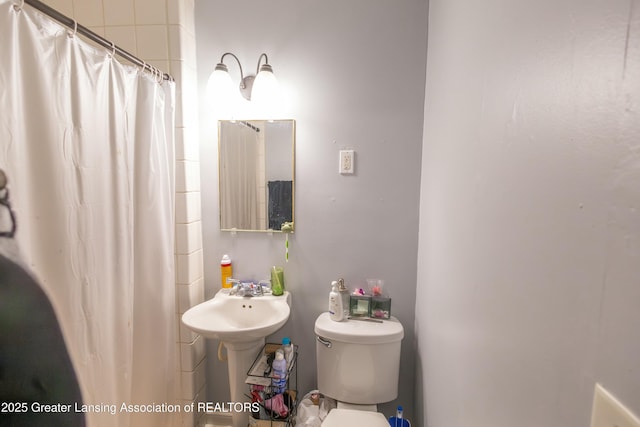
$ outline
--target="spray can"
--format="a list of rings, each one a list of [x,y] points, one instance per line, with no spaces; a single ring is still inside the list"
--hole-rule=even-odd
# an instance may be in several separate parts
[[[350,306],[349,307],[350,301],[350,296],[349,291],[346,287],[343,277],[338,280],[338,287],[337,291],[338,291],[341,302],[341,306],[343,313],[342,320],[346,320],[349,318]]]
[[[232,283],[228,280],[232,278],[232,265],[230,257],[225,253],[221,261],[221,284],[222,288],[232,288]]]

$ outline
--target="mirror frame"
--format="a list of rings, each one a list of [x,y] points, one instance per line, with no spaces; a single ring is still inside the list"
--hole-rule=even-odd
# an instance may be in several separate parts
[[[269,123],[272,122],[291,122],[292,127],[291,132],[291,142],[292,146],[291,161],[292,191],[292,209],[291,216],[294,227],[286,233],[293,233],[295,229],[295,193],[296,187],[295,180],[296,136],[296,119],[248,119],[244,120],[236,119],[234,120],[218,120],[218,197],[219,223],[220,231],[233,233],[238,232],[276,233],[285,233],[280,229],[253,229],[231,228],[222,228],[222,192],[220,192],[222,180],[222,159],[221,155],[222,137],[222,122],[246,122],[251,123],[256,121]]]

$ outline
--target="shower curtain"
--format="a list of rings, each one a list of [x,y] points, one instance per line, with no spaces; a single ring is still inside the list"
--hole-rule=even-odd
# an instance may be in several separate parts
[[[121,64],[107,50],[93,46],[68,33],[67,29],[29,6],[15,7],[12,1],[0,0],[0,165],[7,174],[18,225],[17,240],[24,259],[38,279],[54,305],[82,390],[89,426],[177,426],[177,417],[168,406],[176,403],[178,381],[177,376],[174,252],[174,153],[173,149],[174,83],[159,81],[133,66]]]

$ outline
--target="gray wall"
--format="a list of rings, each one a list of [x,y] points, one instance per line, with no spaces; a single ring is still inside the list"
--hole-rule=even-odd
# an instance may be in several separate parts
[[[326,310],[331,281],[343,276],[349,286],[361,285],[367,277],[383,278],[393,300],[392,311],[404,325],[406,335],[402,347],[399,400],[382,408],[387,415],[394,413],[394,404],[403,404],[412,417],[415,379],[415,346],[414,335],[418,217],[426,53],[427,1],[372,2],[368,0],[311,2],[295,0],[262,1],[196,0],[196,29],[198,74],[202,113],[207,111],[204,98],[206,80],[223,52],[232,51],[241,59],[244,69],[253,71],[260,53],[266,52],[289,102],[283,117],[297,120],[295,219],[296,231],[290,240],[290,260],[285,266],[286,286],[293,294],[293,312],[287,325],[273,339],[288,335],[300,346],[300,392],[316,388],[314,324],[317,315]],[[216,120],[204,113],[200,115],[202,199],[206,297],[211,297],[219,287],[219,260],[224,253],[230,253],[237,276],[266,278],[272,264],[284,265],[284,235],[221,233],[219,227]],[[226,366],[216,361],[217,342],[208,342],[208,399],[216,401],[228,400]],[[356,175],[338,175],[338,152],[342,147],[356,150]],[[231,76],[238,80],[237,68],[229,61]]]
[[[624,0],[591,1],[573,0],[554,1],[500,0],[473,2],[458,0],[431,0],[421,193],[416,324],[419,343],[416,371],[419,397],[430,427],[503,426],[536,427],[576,427],[589,425],[594,384],[596,380],[640,415],[640,183],[640,2]]]

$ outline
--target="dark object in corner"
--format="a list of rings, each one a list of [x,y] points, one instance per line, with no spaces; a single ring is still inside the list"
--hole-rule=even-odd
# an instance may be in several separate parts
[[[48,298],[34,278],[19,265],[0,254],[0,402],[11,406],[0,415],[0,427],[84,427],[86,423],[83,413],[75,411],[75,405],[82,406],[81,391],[53,308]],[[38,412],[38,405],[51,405],[62,412]]]

